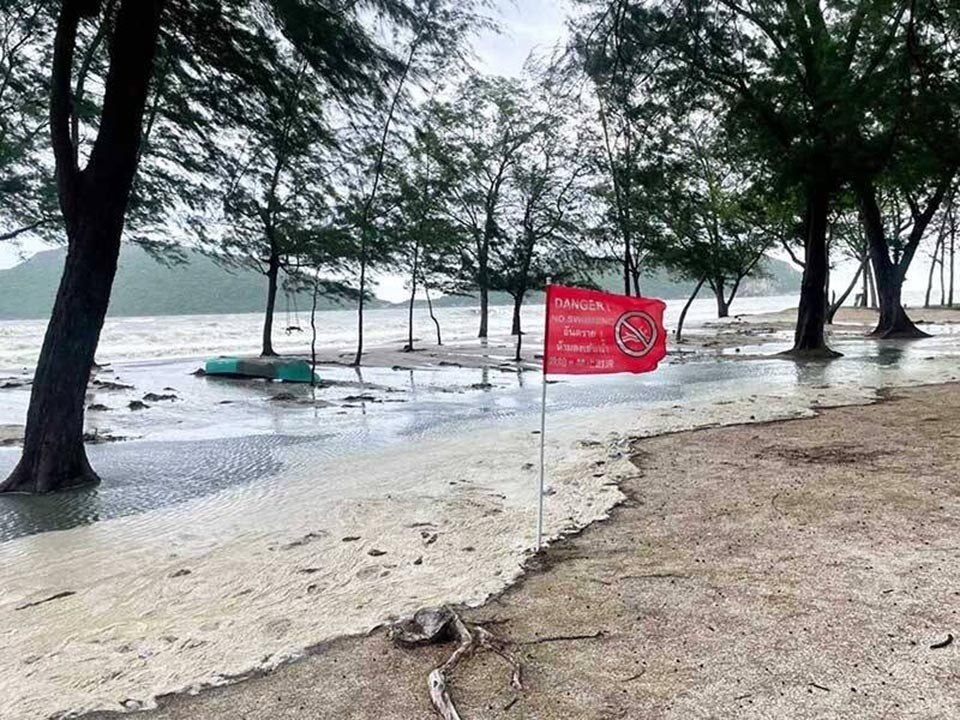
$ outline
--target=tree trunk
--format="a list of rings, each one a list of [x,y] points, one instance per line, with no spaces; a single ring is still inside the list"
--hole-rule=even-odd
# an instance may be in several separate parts
[[[903,278],[900,267],[894,264],[889,255],[889,248],[885,235],[879,206],[872,186],[867,185],[856,188],[860,207],[861,219],[868,239],[880,309],[880,317],[877,326],[871,335],[881,338],[920,338],[929,336],[914,325],[903,308],[901,299]]]
[[[729,317],[729,305],[726,299],[726,295],[724,280],[721,278],[711,282],[711,287],[715,295],[717,307],[717,317],[721,319]]]
[[[315,274],[314,279],[310,319],[311,333],[311,386],[316,388],[317,380],[316,374],[317,362],[317,354],[316,350],[317,332],[316,319],[318,298],[320,287],[319,279]]]
[[[830,249],[831,241],[828,240],[827,249],[827,266],[826,275],[824,283],[824,294],[827,310],[827,316],[829,316],[832,303],[831,300],[831,281],[832,269],[830,263]],[[825,324],[830,324],[829,319],[825,319]]]
[[[938,262],[938,255],[943,238],[942,236],[938,236],[932,256],[928,275],[928,280],[926,288],[924,306],[925,308],[929,308],[931,303],[931,295],[933,286],[934,274],[936,266]]]
[[[676,332],[676,339],[677,343],[682,342],[682,332],[685,319],[689,309],[702,287],[706,280],[706,278],[701,278],[695,287],[693,292],[685,304],[680,315]]]
[[[632,263],[630,243],[629,239],[625,237],[624,244],[623,277],[624,287],[624,296],[631,296],[631,271]]]
[[[273,253],[268,262],[267,281],[267,300],[262,335],[262,344],[261,357],[272,357],[276,356],[272,343],[272,339],[276,299],[278,291],[279,269],[279,258]]]
[[[868,263],[865,272],[868,281],[869,299],[869,307],[873,309],[877,309],[878,305],[876,287],[873,270],[872,263]]]
[[[481,339],[486,339],[488,335],[489,292],[487,287],[481,285],[480,290],[480,324],[478,336]]]
[[[856,304],[860,307],[867,308],[869,304],[868,295],[868,278],[870,270],[869,259],[868,259],[865,266],[862,271],[862,283],[860,301]]]
[[[437,336],[437,345],[442,346],[442,340],[440,324],[434,313],[434,311],[431,298],[429,294],[429,289],[424,278],[424,287],[428,308],[429,316],[435,325]]]
[[[827,270],[827,252],[826,241],[830,193],[827,184],[821,180],[813,183],[808,189],[804,222],[805,240],[805,260],[794,345],[788,354],[804,357],[836,357],[840,354],[829,349],[825,343],[824,326],[826,315],[825,285]]]
[[[89,464],[83,442],[83,422],[85,394],[115,276],[126,211],[136,171],[147,94],[159,29],[163,0],[124,0],[116,16],[98,134],[85,171],[79,171],[70,132],[71,76],[79,22],[90,4],[73,0],[64,0],[58,19],[54,47],[50,123],[60,203],[67,229],[68,255],[36,369],[28,411],[22,457],[11,475],[0,486],[0,492],[48,492],[97,482],[99,478]]]
[[[951,199],[951,206],[949,211],[950,225],[950,244],[949,255],[950,261],[949,268],[949,283],[948,306],[952,308],[954,305],[954,282],[955,260],[955,244],[956,230],[953,212],[953,199]]]
[[[869,256],[866,256],[861,262],[851,282],[839,299],[832,303],[829,308],[826,323],[832,326],[836,314],[856,286],[865,267],[869,261]]]
[[[419,266],[419,243],[415,242],[414,246],[413,269],[411,280],[411,291],[408,309],[408,340],[407,345],[404,350],[411,353],[414,349],[414,307],[417,288],[417,281]]]
[[[101,225],[98,218],[84,218],[77,232],[70,239],[70,248],[34,378],[22,458],[13,473],[0,488],[4,492],[46,492],[94,483],[99,479],[88,463],[83,442],[83,422],[85,393],[108,304],[120,248],[120,234]],[[117,220],[109,224],[117,228]]]
[[[940,254],[940,258],[939,262],[940,266],[939,276],[940,286],[940,306],[943,307],[946,305],[946,292],[945,277],[946,255],[946,246],[945,242],[941,241]]]
[[[357,345],[355,356],[353,363],[354,367],[360,367],[362,360],[364,341],[364,315],[365,303],[367,262],[366,255],[366,243],[364,239],[362,243],[359,288],[359,294],[357,310],[357,324],[358,328]]]
[[[521,325],[521,310],[524,298],[525,292],[520,292],[514,298],[513,318],[512,322],[513,334],[516,338],[515,351],[515,362],[521,362],[522,337],[523,335]]]

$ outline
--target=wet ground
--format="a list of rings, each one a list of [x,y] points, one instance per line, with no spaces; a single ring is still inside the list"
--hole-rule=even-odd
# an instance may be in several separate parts
[[[217,493],[229,487],[267,480],[315,461],[421,440],[528,423],[540,412],[541,379],[538,373],[504,368],[417,367],[414,353],[409,367],[356,369],[338,366],[320,367],[324,387],[227,380],[193,375],[201,359],[119,363],[98,374],[102,381],[132,386],[128,389],[94,388],[89,403],[106,408],[88,413],[90,429],[102,435],[136,439],[90,446],[90,458],[104,481],[99,487],[48,497],[0,497],[0,541],[134,514]],[[738,393],[790,394],[800,388],[851,384],[877,388],[891,383],[891,377],[921,377],[935,362],[960,353],[958,326],[931,327],[936,337],[917,342],[880,342],[858,337],[839,338],[833,343],[845,356],[830,362],[795,363],[775,356],[790,345],[786,337],[772,343],[727,348],[714,356],[673,353],[658,372],[642,376],[582,377],[551,380],[547,397],[550,412],[608,407],[643,409],[646,404],[727,398]],[[0,390],[0,423],[14,423],[25,413],[29,387]],[[0,473],[7,473],[18,459],[18,447],[0,448]],[[128,405],[150,393],[177,396],[167,400],[146,400],[147,409],[131,410]],[[283,493],[283,482],[268,484],[269,492]],[[491,347],[493,355],[509,349]]]

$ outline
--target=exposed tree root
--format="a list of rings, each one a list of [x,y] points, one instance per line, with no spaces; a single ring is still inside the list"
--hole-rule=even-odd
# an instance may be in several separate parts
[[[794,348],[790,350],[779,353],[779,356],[802,361],[811,360],[829,360],[843,357],[842,353],[833,350],[825,346],[817,348]]]
[[[429,693],[434,707],[444,720],[462,720],[449,692],[449,680],[451,674],[461,662],[465,662],[480,648],[498,654],[511,668],[511,686],[519,691],[523,689],[521,664],[507,649],[508,643],[479,624],[465,622],[460,615],[448,607],[437,610],[420,610],[412,620],[396,627],[390,633],[395,643],[408,647],[441,642],[451,639],[458,640],[458,647],[444,663],[430,672],[428,678]]]
[[[918,328],[911,321],[905,326],[887,328],[877,328],[868,334],[869,337],[880,339],[923,339],[932,337],[932,335]]]

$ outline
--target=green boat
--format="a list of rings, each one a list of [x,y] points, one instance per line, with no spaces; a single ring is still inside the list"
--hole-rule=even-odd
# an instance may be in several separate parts
[[[310,383],[312,379],[310,363],[300,359],[259,358],[218,357],[209,359],[205,362],[205,371],[207,375],[235,378],[260,378],[279,381],[297,383]]]

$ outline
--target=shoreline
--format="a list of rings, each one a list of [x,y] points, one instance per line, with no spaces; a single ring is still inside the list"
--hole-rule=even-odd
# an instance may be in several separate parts
[[[207,671],[197,672],[183,666],[181,676],[193,681],[165,686],[181,693],[234,681],[239,677],[257,676],[304,654],[304,647],[316,647],[344,634],[342,629],[329,635],[328,619],[317,621],[325,613],[343,613],[343,603],[369,593],[388,593],[375,623],[372,616],[355,627],[361,634],[383,624],[385,616],[397,618],[424,606],[403,596],[403,604],[389,599],[389,593],[415,591],[422,602],[462,601],[465,596],[481,603],[484,595],[477,590],[485,586],[494,597],[517,578],[522,560],[528,556],[529,539],[527,522],[532,500],[529,459],[533,457],[534,436],[515,433],[526,422],[521,418],[505,432],[490,432],[482,438],[472,438],[473,444],[454,453],[430,445],[418,446],[406,455],[381,451],[369,457],[358,456],[333,467],[342,468],[341,479],[378,474],[394,482],[398,473],[408,476],[414,504],[409,503],[388,484],[380,485],[381,491],[390,489],[385,501],[370,502],[376,492],[348,512],[355,526],[365,530],[391,516],[401,515],[409,521],[430,522],[434,527],[422,531],[450,539],[429,548],[442,551],[426,588],[408,582],[422,582],[428,578],[406,574],[393,563],[395,555],[412,563],[416,558],[404,549],[410,546],[411,527],[384,525],[383,537],[360,550],[386,550],[388,564],[364,558],[363,577],[356,578],[362,585],[345,589],[335,604],[318,610],[319,598],[310,586],[334,588],[357,561],[355,556],[343,553],[353,546],[340,541],[340,537],[355,534],[349,527],[317,529],[316,518],[297,507],[324,498],[324,494],[299,497],[300,502],[281,509],[271,521],[256,530],[263,539],[272,539],[266,555],[255,544],[218,543],[217,537],[227,538],[229,530],[245,514],[235,507],[236,517],[223,518],[216,507],[208,507],[201,516],[187,516],[209,529],[210,540],[191,549],[192,541],[179,549],[176,542],[169,547],[177,552],[170,559],[158,556],[152,561],[161,577],[150,577],[138,569],[133,576],[122,576],[123,583],[150,597],[161,596],[180,603],[183,583],[203,583],[190,589],[192,606],[167,609],[173,625],[215,609],[224,618],[250,611],[249,595],[224,603],[221,588],[243,594],[248,588],[238,584],[244,563],[252,563],[250,571],[263,567],[258,555],[270,560],[270,575],[258,590],[257,608],[267,633],[282,630],[280,637],[269,635],[245,639],[244,653],[235,654],[229,647],[218,646],[223,632],[216,628],[204,631],[200,622],[172,633],[160,634],[165,621],[159,617],[151,642],[124,642],[121,631],[114,642],[134,653],[147,653],[141,672],[155,673],[184,664],[182,653],[201,646]],[[832,387],[799,383],[791,389],[775,387],[765,393],[749,395],[750,388],[740,387],[733,396],[707,396],[705,402],[682,401],[680,405],[665,399],[648,405],[640,418],[631,408],[599,408],[586,413],[571,410],[556,416],[557,428],[551,427],[551,461],[566,464],[567,471],[554,473],[559,493],[548,501],[550,534],[566,536],[588,527],[623,499],[618,485],[613,486],[618,471],[608,457],[611,451],[618,453],[617,463],[630,461],[622,448],[627,439],[666,437],[679,432],[711,432],[711,426],[764,427],[765,422],[813,416],[825,405],[854,406],[872,404],[899,376],[907,386],[911,380],[895,367],[888,373],[880,373],[874,380],[876,388],[849,382]],[[164,696],[164,685],[142,685],[130,677],[115,690],[106,690],[98,707],[108,707],[111,693],[115,704],[122,701],[128,711],[151,706],[139,691],[131,693],[122,688],[155,688],[154,698]],[[938,358],[940,362],[910,366],[922,383],[935,383],[937,378],[955,377],[955,354]],[[35,602],[63,591],[63,587],[34,585],[35,594],[24,594],[14,582],[7,581],[7,603],[0,595],[0,606]],[[68,534],[59,538],[50,538],[61,533],[46,533],[29,542],[45,546],[95,536],[109,527],[102,522],[94,530],[63,531]],[[181,648],[170,645],[171,656],[152,671],[149,665],[157,655],[157,641],[169,636],[200,644]],[[154,524],[158,516],[150,514],[109,526],[111,534],[126,527],[133,538],[138,535],[137,525]],[[32,611],[39,626],[46,627],[44,618],[57,618],[65,605],[49,604]],[[104,600],[113,596],[108,590],[117,582],[116,571],[105,577],[107,584],[96,592]],[[429,481],[433,490],[423,489],[422,467],[439,468]],[[280,567],[272,567],[280,557],[273,548],[288,546],[292,552]],[[89,659],[106,663],[99,672],[112,673],[110,662],[124,659],[97,656]],[[183,519],[170,517],[169,538],[175,538]],[[502,538],[524,538],[520,545],[504,548]],[[466,482],[453,491],[444,488],[452,477]],[[395,574],[387,583],[400,583],[383,588],[382,572]],[[177,577],[186,564],[192,577],[185,581]],[[608,466],[597,478],[596,463],[603,459]],[[43,673],[43,665],[33,660],[31,673]],[[5,693],[13,697],[15,710],[16,688],[8,684]],[[375,513],[371,515],[356,515],[364,504]],[[70,682],[84,680],[64,673],[59,679]],[[279,606],[273,598],[276,592],[287,598]],[[50,661],[70,668],[66,657]],[[246,491],[230,493],[227,497],[242,499]],[[621,428],[616,438],[607,434],[611,427]],[[122,618],[111,618],[119,630],[124,627]],[[32,658],[37,654],[24,648],[19,654]],[[444,526],[436,527],[437,513],[444,518]],[[216,679],[210,681],[209,669],[216,668]],[[16,567],[10,567],[11,579],[17,579]],[[95,632],[90,633],[90,642],[99,643]],[[580,518],[570,525],[568,513]],[[335,561],[328,567],[322,566],[330,557]],[[471,555],[462,555],[468,542]],[[265,658],[260,663],[242,658]],[[12,548],[0,545],[0,553]],[[336,495],[336,486],[326,494]],[[307,579],[301,575],[307,570],[311,573]],[[312,471],[324,475],[322,467]],[[143,611],[150,610],[140,599]],[[483,517],[476,518],[478,506]],[[109,651],[105,645],[97,653]],[[426,511],[432,517],[419,517]],[[466,523],[467,535],[460,525]],[[300,479],[307,483],[309,474]]]
[[[833,485],[804,487],[784,478],[773,482],[770,467],[746,485],[769,488],[762,503],[737,504],[738,490],[716,497],[711,479],[701,491],[648,475],[684,456],[701,457],[707,466],[737,465],[738,450],[722,451],[736,437],[752,445],[773,443],[782,457],[764,462],[820,468],[847,484],[852,472],[843,456],[860,443],[837,441],[834,428],[865,425],[864,439],[881,430],[876,446],[889,441],[888,417],[929,414],[929,399],[941,398],[938,420],[928,419],[925,438],[937,438],[938,424],[951,426],[960,412],[960,383],[888,389],[868,404],[820,409],[814,417],[700,429],[634,440],[631,457],[637,471],[622,483],[624,496],[605,519],[568,534],[528,560],[516,581],[477,607],[463,609],[465,619],[486,624],[515,649],[524,665],[526,691],[518,693],[510,689],[506,668],[484,653],[455,674],[452,693],[465,717],[484,709],[484,717],[601,718],[621,707],[651,718],[689,717],[694,712],[745,717],[816,718],[839,701],[849,717],[873,717],[897,704],[899,717],[913,716],[922,707],[926,718],[959,706],[950,681],[925,668],[949,665],[956,652],[931,648],[951,630],[950,603],[922,611],[945,621],[920,627],[895,601],[914,608],[912,580],[898,582],[903,544],[939,536],[930,527],[900,536],[907,520],[895,522],[890,543],[873,533],[890,521],[864,501],[848,512],[844,503],[859,501],[852,490],[821,519],[797,499],[828,497]],[[454,649],[450,644],[403,651],[390,644],[383,624],[371,632],[318,644],[303,658],[232,684],[191,695],[166,695],[146,717],[161,720],[206,720],[232,713],[251,718],[292,718],[305,709],[319,717],[376,717],[388,720],[431,715],[425,676]],[[872,643],[846,642],[847,635],[872,637],[877,619],[868,614],[864,629],[843,620],[860,616],[859,605],[847,605],[846,594],[870,595],[855,585],[866,582],[894,594],[883,610],[907,623],[892,643],[897,657],[884,684],[886,657],[866,662]],[[825,580],[796,584],[785,579],[821,568],[814,547],[829,552],[835,533],[853,533],[852,547],[837,546],[844,553],[876,553],[880,579],[858,570],[847,587],[846,561],[826,572],[844,606],[808,604]],[[661,512],[691,513],[690,522],[720,522],[746,545],[728,544],[722,536],[676,533],[659,519]],[[784,603],[739,585],[738,577],[782,587],[801,604]],[[800,556],[769,535],[772,526],[798,535]],[[745,664],[732,661],[726,644],[751,648],[757,656]],[[722,518],[731,513],[763,522],[739,527]],[[819,628],[813,617],[840,617],[838,629]],[[750,531],[765,536],[763,550],[750,551]],[[735,632],[741,621],[763,630],[756,636]],[[908,677],[923,692],[911,693],[893,675]],[[809,625],[803,645],[784,640]],[[84,720],[105,720],[119,715],[107,712],[83,715]],[[945,499],[918,499],[925,513]],[[846,688],[836,686],[848,666],[853,675]],[[686,504],[685,496],[703,497],[707,507]],[[759,568],[741,563],[761,551]],[[950,575],[945,559],[930,570]],[[623,581],[635,588],[629,596],[616,589]],[[882,543],[884,549],[867,550],[866,539]],[[705,586],[695,579],[704,574],[717,577]],[[875,600],[864,601],[863,612],[874,613]],[[740,557],[727,569],[719,557]],[[642,586],[626,580],[639,570]],[[913,522],[916,503],[904,510]],[[764,662],[784,670],[766,673]],[[839,512],[845,519],[839,525],[830,518]],[[636,537],[638,520],[648,531]],[[658,504],[680,502],[674,511]],[[859,492],[871,492],[860,480]],[[951,510],[960,510],[951,494]],[[668,538],[686,538],[677,546]],[[934,582],[935,596],[944,583]]]

